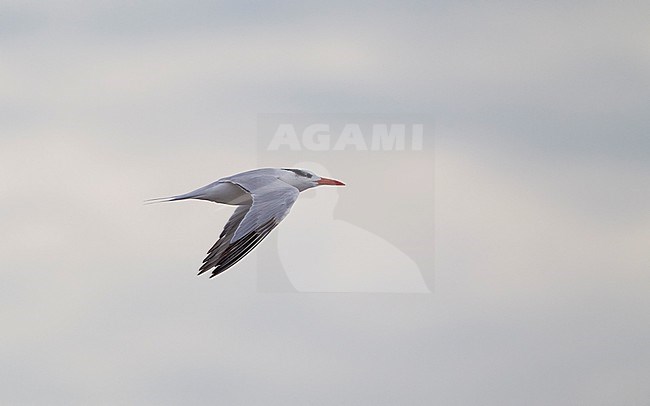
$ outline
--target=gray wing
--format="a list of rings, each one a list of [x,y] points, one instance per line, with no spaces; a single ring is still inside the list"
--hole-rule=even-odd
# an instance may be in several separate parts
[[[275,178],[270,183],[254,188],[252,194],[252,204],[239,206],[228,221],[218,240],[209,251],[199,271],[199,275],[213,268],[211,278],[223,272],[238,262],[254,248],[286,217],[297,198],[299,193],[297,189]]]

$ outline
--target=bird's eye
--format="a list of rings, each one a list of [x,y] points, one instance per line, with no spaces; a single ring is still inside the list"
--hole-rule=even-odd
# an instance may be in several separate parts
[[[285,168],[285,170],[293,172],[298,176],[309,178],[311,178],[314,176],[309,173],[299,169],[295,169]]]

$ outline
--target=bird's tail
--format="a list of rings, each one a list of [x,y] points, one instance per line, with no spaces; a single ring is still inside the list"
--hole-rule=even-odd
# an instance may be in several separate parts
[[[168,202],[182,200],[196,198],[200,196],[201,194],[196,191],[194,191],[185,194],[167,197],[149,199],[144,201],[144,204],[151,204],[155,203]]]

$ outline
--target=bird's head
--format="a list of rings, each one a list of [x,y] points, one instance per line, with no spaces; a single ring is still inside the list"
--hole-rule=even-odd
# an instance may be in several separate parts
[[[346,185],[344,183],[337,180],[321,177],[310,171],[301,169],[282,168],[279,179],[295,187],[301,192],[314,187],[323,185],[344,186]]]

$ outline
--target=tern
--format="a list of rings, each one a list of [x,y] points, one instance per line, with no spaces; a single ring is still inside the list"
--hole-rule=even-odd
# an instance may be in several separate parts
[[[300,192],[322,185],[344,186],[344,182],[319,176],[309,170],[285,168],[260,168],[222,178],[210,184],[190,192],[175,196],[148,200],[147,203],[166,202],[193,199],[205,200],[223,204],[238,206],[226,224],[217,241],[208,252],[199,271],[198,276],[212,269],[211,278],[216,276],[233,266],[257,246],[288,214]]]

